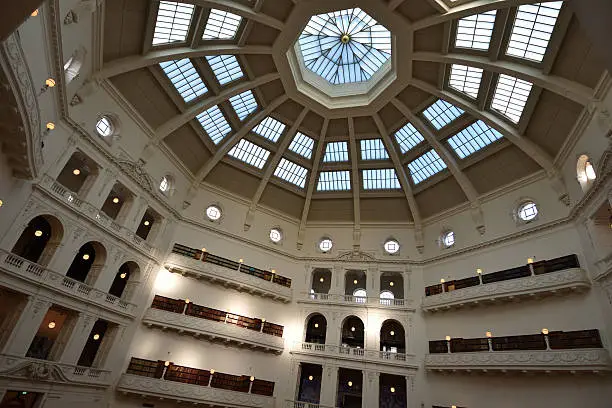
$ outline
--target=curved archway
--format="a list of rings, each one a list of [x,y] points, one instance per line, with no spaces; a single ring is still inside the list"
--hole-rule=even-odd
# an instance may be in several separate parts
[[[310,316],[307,321],[306,327],[305,342],[312,343],[321,344],[325,344],[326,340],[327,322],[326,318],[322,315],[317,313]]]
[[[105,248],[100,242],[90,241],[83,245],[76,254],[66,274],[66,276],[72,279],[92,285],[97,278],[106,261],[107,252]]]
[[[312,279],[311,288],[315,293],[325,294],[329,294],[331,286],[332,272],[328,269],[318,268],[313,271],[312,275]]]
[[[383,322],[380,332],[380,351],[383,351],[384,358],[391,358],[391,355],[397,353],[405,353],[406,349],[405,340],[405,331],[401,323],[395,320],[390,319]]]
[[[125,291],[129,283],[134,283],[138,282],[138,278],[140,270],[139,265],[132,261],[129,261],[122,264],[117,272],[111,285],[108,293],[119,298],[126,298],[131,295],[130,291]]]
[[[64,229],[62,223],[54,216],[45,214],[37,216],[30,221],[18,239],[11,252],[31,262],[37,263],[43,266],[47,265],[61,241],[64,234]]]
[[[344,321],[342,325],[342,332],[341,343],[343,347],[359,348],[363,349],[365,345],[365,336],[364,323],[359,317],[355,316],[348,316]]]

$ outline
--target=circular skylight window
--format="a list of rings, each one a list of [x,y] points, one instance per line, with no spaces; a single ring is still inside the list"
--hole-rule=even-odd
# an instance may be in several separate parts
[[[269,236],[272,242],[277,243],[281,241],[282,239],[282,232],[281,230],[277,228],[274,228],[270,230],[270,234]]]
[[[319,248],[322,252],[326,252],[330,251],[333,245],[333,243],[331,239],[329,238],[323,238],[319,243]]]
[[[98,121],[96,124],[96,130],[99,135],[103,137],[107,137],[111,135],[113,132],[113,126],[111,121],[108,117],[104,116],[102,116]]]
[[[384,247],[385,251],[389,254],[395,254],[399,251],[400,247],[399,242],[395,240],[391,239],[389,240],[388,240],[384,243]]]
[[[298,41],[304,64],[306,68],[333,84],[344,84],[368,81],[391,57],[391,33],[365,12],[358,8],[352,8],[313,16],[301,34]]]
[[[216,221],[220,219],[222,214],[221,210],[218,206],[214,205],[210,205],[206,210],[206,214],[208,218],[212,221]]]
[[[442,236],[442,243],[445,248],[447,248],[452,247],[455,243],[455,239],[454,232],[452,231],[446,231]]]
[[[159,186],[159,190],[163,193],[167,193],[170,189],[170,182],[168,178],[169,177],[164,176],[161,181]]]
[[[529,201],[524,203],[519,207],[518,211],[518,215],[521,220],[526,222],[534,220],[538,214],[538,209],[536,203]]]

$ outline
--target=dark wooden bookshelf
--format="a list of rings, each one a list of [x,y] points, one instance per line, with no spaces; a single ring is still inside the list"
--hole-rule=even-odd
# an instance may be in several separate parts
[[[543,334],[536,334],[532,335],[524,335],[514,336],[496,337],[492,338],[492,347],[494,351],[526,350],[545,350],[547,349],[545,338]]]
[[[273,396],[275,383],[273,382],[258,379],[254,379],[251,388],[251,393],[260,395],[269,396]]]
[[[548,334],[550,347],[552,349],[567,349],[590,348],[603,348],[603,346],[599,332],[596,328],[591,330],[586,330],[565,332],[561,331],[552,331]]]
[[[132,357],[130,363],[126,372],[128,374],[137,375],[146,377],[157,378],[161,378],[163,373],[164,367],[164,361],[155,361],[143,359]]]
[[[204,386],[208,386],[210,377],[210,371],[194,368],[174,365],[170,365],[167,369],[164,378],[165,380],[178,382],[190,384],[194,384]]]
[[[155,295],[151,307],[153,308],[167,311],[182,314],[185,308],[185,301],[182,299],[174,299],[157,295]]]
[[[266,334],[269,334],[274,336],[281,337],[283,336],[284,327],[283,326],[267,322],[263,322],[263,328],[262,332]]]

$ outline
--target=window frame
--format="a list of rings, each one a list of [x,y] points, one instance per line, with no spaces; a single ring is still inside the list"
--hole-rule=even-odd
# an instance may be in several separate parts
[[[210,222],[219,224],[224,217],[224,212],[222,206],[217,202],[212,202],[207,205],[204,214],[207,220]],[[209,209],[211,209],[212,208],[216,208],[219,212],[219,217],[216,219],[211,218],[209,215]]]

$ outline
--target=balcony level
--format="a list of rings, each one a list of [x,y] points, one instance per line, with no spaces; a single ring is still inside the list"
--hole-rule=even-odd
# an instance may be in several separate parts
[[[375,308],[408,311],[415,311],[412,299],[400,299],[398,298],[392,299],[377,297],[365,297],[341,294],[315,293],[302,293],[301,298],[297,301],[300,303],[354,307]]]
[[[595,373],[612,371],[612,362],[608,352],[603,346],[598,329],[566,332],[560,331],[548,332],[545,328],[541,334],[463,339],[457,338],[429,342],[429,353],[425,358],[425,368],[432,371],[447,372],[517,372],[591,372]]]
[[[143,318],[143,323],[148,326],[174,330],[180,333],[189,333],[197,337],[203,337],[213,340],[220,340],[224,342],[274,353],[282,353],[284,348],[283,331],[283,326],[271,323],[261,319],[242,316],[202,306],[180,299],[172,299],[156,295],[150,308]]]
[[[117,391],[127,394],[170,400],[212,407],[222,407],[241,408],[245,407],[271,408],[275,407],[274,388],[274,382],[266,381],[243,375],[239,376],[221,373],[210,370],[206,370],[175,365],[170,362],[146,360],[132,357],[126,374],[122,375],[117,386]]]
[[[291,279],[285,277],[272,272],[263,270],[238,262],[217,256],[207,252],[177,244],[175,244],[166,264],[166,269],[174,273],[178,273],[198,279],[204,279],[264,297],[268,297],[286,303],[292,300]]]
[[[591,285],[590,281],[585,271],[581,269],[576,255],[570,255],[554,259],[536,262],[514,268],[486,274],[478,274],[472,277],[450,281],[426,287],[422,305],[424,311],[434,312],[440,310],[452,310],[467,306],[473,306],[489,302],[512,301],[522,298],[531,298],[538,296],[550,295],[564,291],[579,292],[588,290]]]

